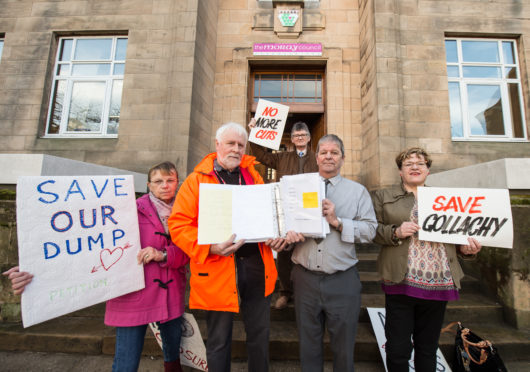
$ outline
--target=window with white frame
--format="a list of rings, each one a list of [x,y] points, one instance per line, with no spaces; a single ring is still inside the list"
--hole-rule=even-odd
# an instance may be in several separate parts
[[[507,39],[484,39],[446,38],[445,42],[452,140],[461,140],[526,141],[527,137],[524,115],[524,108],[516,41]]]
[[[1,59],[3,50],[4,42],[4,38],[0,36],[0,61]]]
[[[126,51],[128,40],[126,36],[104,36],[100,37],[60,37],[55,65],[52,88],[46,131],[46,136],[75,137],[117,137],[120,114]]]

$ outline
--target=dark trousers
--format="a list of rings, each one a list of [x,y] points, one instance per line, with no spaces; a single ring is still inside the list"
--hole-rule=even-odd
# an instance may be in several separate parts
[[[283,296],[292,297],[293,293],[291,278],[291,272],[293,267],[293,263],[291,259],[292,254],[292,250],[288,251],[282,251],[278,252],[277,257],[277,263],[278,273],[280,288],[280,295]]]
[[[299,265],[294,265],[292,273],[294,288],[294,292],[296,319],[299,336],[300,348],[301,370],[305,372],[322,372],[324,359],[323,350],[323,339],[326,326],[330,337],[330,346],[333,353],[333,372],[354,372],[354,359],[353,355],[361,300],[361,284],[357,270],[355,266],[347,270],[328,275],[309,271]]]
[[[236,258],[238,288],[240,299],[240,310],[242,314],[246,335],[246,341],[248,360],[248,371],[268,372],[269,358],[270,303],[270,296],[264,297],[265,290],[264,267],[261,255],[257,254],[246,258]],[[218,311],[207,311],[206,315],[208,334],[206,347],[209,372],[230,372],[231,357],[232,330],[234,313]]]
[[[409,372],[409,362],[413,347],[415,352],[414,359],[415,370],[421,372],[436,372],[436,355],[440,333],[444,317],[447,301],[426,300],[402,295],[385,295],[385,302],[386,311],[385,332],[387,341],[385,347],[388,372]]]

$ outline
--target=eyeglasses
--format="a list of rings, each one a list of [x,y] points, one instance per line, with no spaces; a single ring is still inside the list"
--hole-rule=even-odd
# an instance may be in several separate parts
[[[301,139],[306,137],[309,135],[306,133],[302,134],[294,134],[290,137],[295,138],[299,138]]]
[[[423,168],[427,167],[427,163],[423,162],[406,162],[408,163],[403,163],[402,166],[406,168],[411,168],[415,166],[418,168]]]
[[[164,180],[154,180],[156,181],[152,181],[149,183],[153,184],[158,187],[165,183],[164,182]],[[178,182],[178,180],[174,179],[167,179],[169,180],[165,181],[168,184],[173,184]]]

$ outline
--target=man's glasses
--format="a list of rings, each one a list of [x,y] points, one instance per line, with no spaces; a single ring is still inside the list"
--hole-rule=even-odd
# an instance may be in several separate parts
[[[415,166],[418,168],[425,168],[427,165],[427,163],[423,162],[406,162],[408,163],[403,163],[403,165],[402,166],[406,168],[411,168]]]
[[[306,137],[309,135],[306,133],[302,134],[295,134],[291,136],[294,139],[298,138],[301,139]]]

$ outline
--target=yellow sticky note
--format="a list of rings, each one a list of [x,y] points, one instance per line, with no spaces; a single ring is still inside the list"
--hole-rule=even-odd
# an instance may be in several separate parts
[[[305,192],[302,194],[303,200],[303,208],[318,208],[318,193],[316,192]]]

